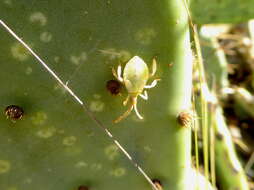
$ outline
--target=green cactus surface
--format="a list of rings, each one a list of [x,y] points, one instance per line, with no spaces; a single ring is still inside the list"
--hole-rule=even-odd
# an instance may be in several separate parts
[[[40,1],[36,0],[2,0],[0,4],[0,19],[7,23],[30,47],[34,49],[71,89],[75,92],[101,122],[106,125],[119,142],[123,145],[133,158],[145,171],[151,179],[159,179],[167,190],[188,189],[188,185],[195,182],[188,177],[190,168],[190,129],[179,125],[176,118],[179,113],[190,106],[192,62],[190,49],[186,11],[181,1],[157,1],[131,0],[127,1],[109,0]],[[91,120],[81,107],[54,79],[25,48],[1,27],[0,32],[0,107],[2,111],[0,115],[0,190],[78,190],[78,186],[85,186],[92,190],[118,189],[125,190],[135,189],[144,190],[152,188],[138,171],[118,149],[111,139]],[[116,67],[119,63],[123,64],[135,55],[141,56],[151,69],[152,58],[156,56],[158,67],[155,77],[151,79],[162,79],[156,87],[148,90],[149,100],[145,101],[139,98],[137,106],[145,120],[138,119],[134,112],[125,119],[117,124],[113,124],[113,120],[120,116],[127,108],[121,104],[128,94],[123,87],[119,95],[112,95],[106,87],[108,81],[114,79],[110,68]],[[24,116],[19,120],[12,120],[5,115],[4,110],[8,105],[19,105],[24,111]]]
[[[192,0],[191,3],[191,7],[193,14],[193,19],[196,23],[200,24],[217,23],[234,23],[245,22],[253,18],[254,12],[254,5],[252,0],[244,0],[246,1],[238,0],[225,0],[221,1],[205,0]]]

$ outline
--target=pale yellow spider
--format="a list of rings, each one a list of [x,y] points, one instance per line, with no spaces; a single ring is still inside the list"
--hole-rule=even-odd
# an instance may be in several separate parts
[[[139,119],[143,119],[143,118],[139,113],[137,109],[137,97],[139,96],[145,100],[149,99],[148,98],[147,91],[143,89],[147,89],[152,88],[156,86],[159,79],[155,79],[150,85],[146,85],[147,82],[150,77],[154,76],[155,73],[157,69],[157,64],[155,59],[153,59],[152,64],[152,71],[150,74],[148,68],[145,62],[138,56],[135,56],[129,60],[125,66],[123,72],[123,77],[121,76],[122,72],[122,67],[119,65],[116,72],[114,68],[112,68],[112,72],[115,77],[119,81],[126,87],[128,94],[127,98],[123,101],[123,105],[126,106],[129,100],[130,102],[130,106],[127,111],[115,120],[112,122],[116,123],[120,122],[120,121],[128,116],[134,108],[136,114]],[[144,94],[141,93],[144,91]]]

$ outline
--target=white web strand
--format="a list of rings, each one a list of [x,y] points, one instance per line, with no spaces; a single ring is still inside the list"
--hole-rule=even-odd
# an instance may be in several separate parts
[[[65,83],[65,85],[69,86],[68,85],[69,83],[74,77],[84,64],[82,63],[83,64],[79,64],[74,71],[70,76],[69,78]],[[89,51],[88,52],[86,55],[87,55],[87,56],[95,50],[96,50],[98,45],[100,42],[99,40],[95,45],[94,48],[93,48]]]
[[[138,164],[134,161],[130,155],[121,145],[115,138],[105,125],[98,120],[89,109],[70,88],[66,85],[64,83],[55,73],[30,47],[18,36],[1,20],[0,19],[0,24],[17,40],[32,54],[47,71],[54,77],[57,82],[61,84],[61,85],[74,99],[77,102],[81,105],[83,109],[88,115],[97,125],[99,127],[104,131],[109,138],[111,138],[114,143],[122,152],[129,160],[132,164],[132,165],[138,169],[138,170],[145,178],[152,187],[154,190],[158,190],[158,189],[155,185],[150,178]]]

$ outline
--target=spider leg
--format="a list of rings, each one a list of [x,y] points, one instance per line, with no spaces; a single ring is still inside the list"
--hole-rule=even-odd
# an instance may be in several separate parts
[[[122,72],[121,65],[118,65],[117,69],[117,73],[113,67],[112,68],[112,73],[116,79],[123,83],[123,78],[121,76]]]
[[[155,58],[153,58],[152,65],[152,71],[150,75],[151,77],[154,76],[157,70],[157,63]]]
[[[126,99],[123,101],[123,105],[126,106],[129,100],[129,94]]]
[[[146,90],[145,89],[144,94],[139,94],[139,96],[145,100],[148,100],[148,95]]]
[[[117,123],[121,121],[121,120],[125,118],[130,114],[133,109],[134,105],[131,105],[128,109],[127,111],[117,118],[118,119],[113,120],[113,123]]]
[[[143,119],[143,118],[140,114],[137,109],[137,103],[134,104],[134,109],[136,114],[139,119]]]
[[[160,79],[155,79],[150,85],[146,85],[143,87],[147,89],[155,87],[157,85],[157,81],[160,81]]]

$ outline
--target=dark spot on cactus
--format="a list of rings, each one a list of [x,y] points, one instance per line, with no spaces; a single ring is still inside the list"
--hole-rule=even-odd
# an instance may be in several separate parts
[[[216,139],[220,141],[222,141],[224,137],[223,136],[222,134],[218,133],[216,133]]]
[[[78,190],[88,190],[90,189],[86,186],[81,185],[81,186],[78,187]]]
[[[9,118],[13,120],[18,120],[22,118],[24,114],[24,112],[22,108],[16,105],[10,105],[9,107],[8,105],[5,109],[5,113],[8,119]]]
[[[160,180],[158,179],[153,179],[152,181],[158,190],[163,190],[162,184]]]
[[[178,115],[177,119],[178,123],[182,126],[187,127],[191,126],[193,115],[193,114],[187,111],[183,111]]]
[[[109,92],[113,95],[118,95],[120,93],[121,87],[122,87],[120,82],[116,80],[110,80],[108,81],[107,82],[106,87]]]

